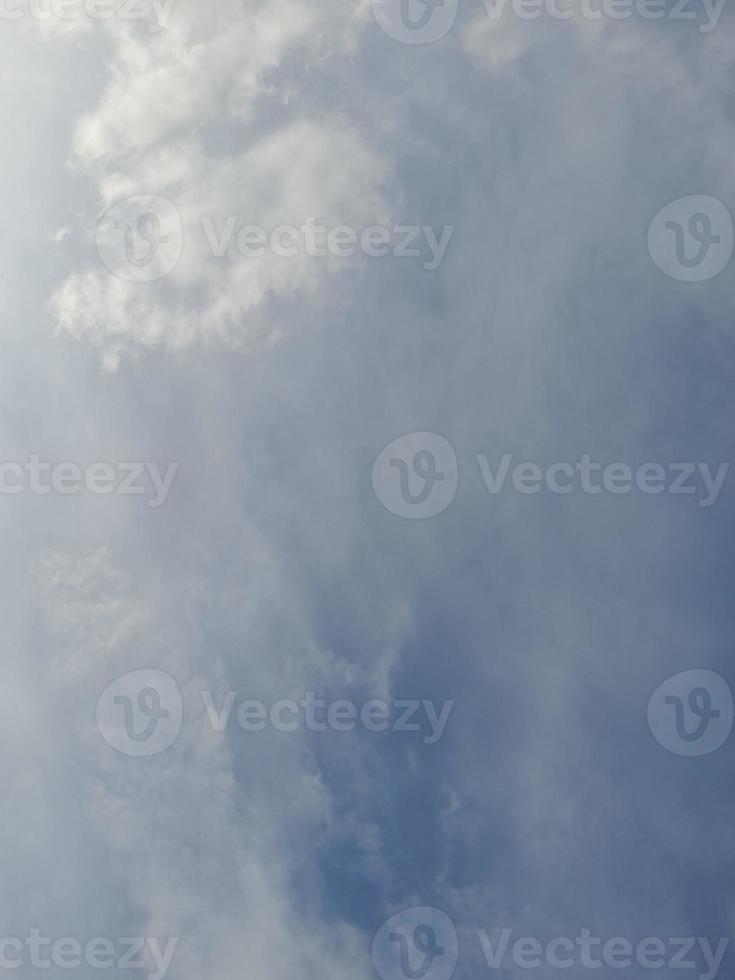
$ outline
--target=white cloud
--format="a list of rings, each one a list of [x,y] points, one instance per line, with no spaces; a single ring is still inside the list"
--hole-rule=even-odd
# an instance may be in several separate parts
[[[73,144],[73,165],[95,179],[104,210],[117,200],[150,192],[171,199],[183,217],[184,255],[169,280],[147,288],[114,279],[99,262],[69,276],[51,301],[61,332],[93,341],[109,368],[116,367],[122,354],[162,344],[177,349],[199,343],[246,349],[280,338],[286,326],[272,319],[267,308],[268,297],[320,289],[340,264],[301,256],[287,260],[270,254],[262,258],[216,259],[207,247],[200,221],[208,216],[220,228],[230,216],[271,229],[283,223],[299,224],[310,217],[358,227],[386,220],[387,207],[381,191],[387,167],[380,157],[344,119],[293,113],[275,126],[267,123],[271,102],[265,105],[262,118],[256,115],[257,99],[283,87],[289,102],[294,80],[271,75],[288,53],[307,60],[326,46],[335,50],[345,47],[364,15],[360,5],[330,3],[317,8],[300,0],[269,0],[251,8],[221,0],[213,12],[189,3],[180,5],[166,29],[154,35],[132,31],[122,22],[108,28],[115,47],[110,79],[97,108],[78,123]],[[218,152],[205,148],[207,126],[237,121],[267,126],[265,132],[252,127],[242,139],[233,134]]]
[[[200,691],[227,687],[229,680],[216,650],[199,651],[181,617],[183,608],[165,587],[146,594],[141,582],[117,569],[107,548],[90,552],[58,551],[47,553],[36,567],[42,622],[59,647],[32,699],[16,697],[13,709],[3,715],[7,724],[29,728],[28,713],[42,704],[57,727],[52,751],[58,773],[84,789],[78,812],[79,834],[95,839],[108,868],[125,870],[117,879],[119,905],[132,904],[134,919],[110,918],[106,934],[139,935],[179,939],[170,976],[193,980],[214,970],[224,980],[239,980],[244,970],[255,980],[286,980],[296,975],[315,979],[367,976],[367,957],[359,932],[345,924],[319,922],[317,907],[303,908],[291,893],[290,866],[284,858],[284,844],[294,830],[313,837],[329,820],[329,797],[308,749],[298,738],[256,739],[246,752],[258,763],[250,769],[247,788],[239,784],[236,753],[227,737],[204,723]],[[175,678],[184,696],[185,720],[177,742],[160,756],[146,760],[133,760],[110,749],[94,726],[94,700],[119,674],[154,664]],[[272,812],[269,784],[276,771],[285,805]]]
[[[124,176],[114,172],[99,183],[104,205],[136,193],[138,187],[155,187],[178,208],[183,224],[183,254],[176,268],[162,283],[131,283],[112,276],[100,263],[68,278],[51,302],[62,332],[90,340],[100,349],[108,367],[116,367],[121,353],[162,344],[177,349],[200,343],[247,350],[265,342],[277,340],[289,326],[269,317],[267,302],[270,295],[313,292],[341,267],[339,260],[313,257],[303,253],[288,259],[269,252],[261,257],[248,257],[236,252],[217,258],[210,249],[202,221],[209,218],[218,234],[231,216],[237,219],[237,230],[250,223],[271,230],[284,223],[300,226],[310,217],[359,228],[386,219],[387,209],[380,190],[386,167],[356,134],[333,122],[298,121],[266,137],[241,153],[214,159],[192,144],[154,150]]]

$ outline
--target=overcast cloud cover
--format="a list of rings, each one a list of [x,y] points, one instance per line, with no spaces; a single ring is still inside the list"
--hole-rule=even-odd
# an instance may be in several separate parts
[[[510,482],[517,462],[628,464],[707,463],[713,475],[733,458],[735,262],[701,283],[664,274],[647,247],[649,225],[664,206],[694,194],[716,199],[735,215],[735,19],[727,2],[713,25],[702,2],[683,20],[667,0],[663,19],[588,17],[526,19],[487,0],[460,0],[454,24],[431,44],[406,44],[388,35],[369,0],[176,0],[164,27],[148,3],[145,20],[0,18],[3,129],[0,414],[2,462],[149,463],[175,474],[162,502],[146,470],[138,493],[2,493],[4,629],[0,754],[4,779],[0,937],[107,937],[177,937],[169,980],[377,979],[372,940],[390,915],[426,905],[448,914],[459,935],[455,978],[602,975],[608,968],[488,965],[477,934],[552,937],[707,937],[714,948],[735,930],[731,877],[734,740],[690,758],[668,751],[648,725],[649,698],[667,678],[687,670],[711,670],[732,684],[735,467],[710,501],[700,470],[692,493],[520,493]],[[445,728],[433,744],[417,732],[245,731],[234,720],[240,700],[300,700],[308,690],[325,699],[454,702]],[[201,223],[208,216],[218,237],[227,225],[365,227],[454,229],[436,269],[423,236],[420,256],[214,254]],[[168,673],[182,694],[182,730],[167,750],[136,758],[111,748],[97,724],[97,700],[116,677],[143,669]],[[165,277],[138,283],[111,273],[98,249],[100,218],[120,201],[142,195],[166,198],[181,224],[181,256]],[[441,434],[459,462],[451,505],[418,521],[392,513],[372,467],[385,446],[410,433]],[[395,962],[382,980],[449,980],[442,955],[423,972],[417,935],[408,974]],[[201,691],[238,697],[224,732],[210,724]],[[8,976],[100,976],[89,963],[35,970],[26,963]],[[489,494],[478,454],[492,473],[512,454],[507,484]],[[732,971],[735,948],[726,950],[718,976]],[[622,977],[651,975],[636,963]]]

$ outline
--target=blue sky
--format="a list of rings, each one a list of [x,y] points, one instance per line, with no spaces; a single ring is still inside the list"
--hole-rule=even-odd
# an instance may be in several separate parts
[[[456,978],[525,975],[509,958],[501,971],[487,967],[476,929],[549,939],[589,929],[604,937],[729,937],[734,928],[730,883],[732,738],[713,753],[687,759],[665,749],[647,726],[648,699],[667,678],[687,670],[713,670],[732,684],[733,481],[729,471],[712,507],[691,494],[487,493],[476,456],[548,466],[590,455],[604,464],[728,463],[732,457],[734,264],[701,283],[665,276],[646,249],[649,225],[664,206],[693,194],[717,199],[733,214],[733,18],[726,8],[710,32],[687,19],[523,20],[509,9],[495,20],[479,0],[461,0],[452,28],[429,44],[407,45],[387,35],[363,0],[177,1],[160,31],[137,21],[0,21],[4,125],[1,416],[3,461],[177,463],[176,478],[163,506],[150,508],[145,495],[0,495],[6,557],[2,601],[6,625],[0,751],[7,795],[0,936],[178,936],[169,978],[377,978],[370,945],[385,920],[405,908],[431,906],[449,915],[460,937]],[[200,692],[273,702],[313,691],[328,699],[453,701],[450,720],[435,745],[410,733],[211,730]],[[318,217],[325,225],[454,228],[445,256],[434,271],[414,257],[212,256],[201,233],[202,216],[271,228]],[[98,697],[119,676],[142,669],[167,672],[182,693],[182,728],[171,748],[147,759],[111,749],[94,720]],[[119,200],[154,194],[172,203],[184,231],[180,257],[167,275],[147,284],[112,275],[95,247],[98,223]],[[426,520],[405,519],[387,510],[372,484],[373,463],[385,447],[408,433],[440,433],[458,459],[458,484],[450,506]]]

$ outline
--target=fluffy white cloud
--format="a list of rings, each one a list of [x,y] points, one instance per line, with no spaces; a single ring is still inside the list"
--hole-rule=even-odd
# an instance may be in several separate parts
[[[320,289],[341,263],[303,254],[287,259],[270,253],[254,259],[230,251],[226,257],[214,256],[202,223],[219,233],[231,219],[271,231],[282,224],[302,225],[308,218],[359,228],[386,220],[389,210],[381,192],[388,166],[347,120],[321,112],[285,112],[282,121],[268,122],[274,101],[298,100],[291,73],[277,71],[287,55],[300,64],[349,48],[364,17],[364,5],[329,3],[317,8],[300,0],[270,0],[253,6],[222,0],[205,11],[190,2],[178,4],[165,29],[152,34],[117,20],[107,28],[113,52],[109,81],[97,107],[79,122],[73,141],[73,165],[96,181],[103,212],[118,200],[150,192],[170,200],[178,210],[183,224],[183,256],[166,282],[143,286],[115,278],[97,261],[68,277],[51,300],[61,332],[89,339],[100,349],[106,366],[116,368],[122,353],[162,344],[177,349],[200,342],[247,349],[279,338],[286,328],[268,309],[268,297]],[[212,129],[238,123],[246,127],[240,134],[233,128],[219,146],[212,145]]]
[[[100,263],[68,278],[51,302],[62,332],[92,340],[100,349],[107,367],[116,367],[121,353],[162,344],[177,349],[200,343],[247,350],[278,339],[290,327],[271,314],[267,300],[273,295],[314,292],[344,264],[337,259],[312,257],[303,250],[293,257],[282,257],[267,249],[260,257],[244,254],[234,246],[242,227],[255,224],[269,233],[284,223],[300,228],[309,218],[360,228],[386,219],[388,212],[380,188],[386,172],[383,164],[355,132],[335,122],[299,120],[265,136],[246,150],[213,158],[193,143],[157,147],[124,174],[111,173],[99,182],[104,206],[136,194],[139,187],[151,187],[176,205],[183,231],[183,252],[175,268],[165,280],[148,284],[132,283],[113,275]],[[230,238],[226,254],[215,254]]]

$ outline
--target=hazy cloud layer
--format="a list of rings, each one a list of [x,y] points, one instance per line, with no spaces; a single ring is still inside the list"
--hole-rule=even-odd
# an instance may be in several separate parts
[[[10,804],[2,855],[5,892],[0,935],[179,937],[169,978],[375,977],[369,946],[386,917],[408,906],[438,906],[459,929],[459,979],[489,975],[476,929],[550,938],[589,928],[605,936],[729,936],[734,922],[724,868],[732,848],[729,775],[733,744],[694,760],[667,753],[647,728],[646,705],[657,685],[676,672],[705,667],[732,679],[732,478],[709,509],[689,495],[487,493],[477,455],[496,469],[505,452],[543,467],[589,454],[606,463],[731,460],[733,266],[703,283],[668,279],[646,251],[648,225],[665,204],[687,195],[713,195],[733,213],[733,18],[727,9],[709,33],[684,20],[522,20],[509,9],[495,19],[480,1],[461,5],[453,28],[431,45],[403,45],[379,30],[368,4],[331,1],[177,2],[164,29],[119,19],[81,26],[0,21],[0,45],[10,86],[0,97],[8,140],[1,185],[8,229],[1,251],[3,460],[179,464],[166,504],[151,510],[144,495],[33,493],[0,496],[7,559],[2,603],[8,629],[0,749]],[[452,717],[436,745],[401,732],[213,731],[200,692],[277,702],[313,691],[327,699],[452,699]],[[415,258],[214,254],[201,221],[221,236],[229,219],[270,229],[317,219],[327,226],[454,226],[450,247],[433,272]],[[96,699],[117,677],[140,668],[166,671],[182,691],[183,729],[170,749],[148,760],[113,752],[95,724]],[[458,487],[451,507],[427,521],[401,520],[381,505],[370,479],[375,458],[390,442],[410,432],[442,433],[458,458]],[[96,248],[98,220],[122,198],[166,197],[181,217],[181,255],[167,276],[141,283],[110,274]]]

